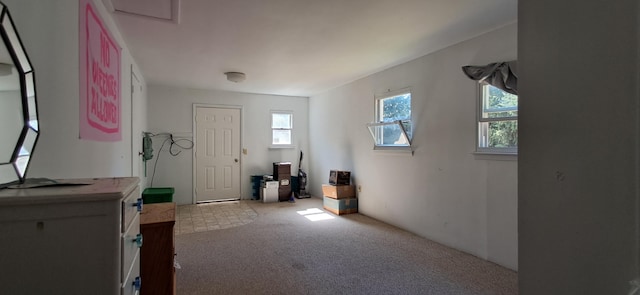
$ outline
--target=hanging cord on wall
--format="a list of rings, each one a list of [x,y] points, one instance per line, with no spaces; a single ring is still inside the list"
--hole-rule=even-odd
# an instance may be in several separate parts
[[[192,149],[194,145],[193,141],[189,139],[184,138],[174,139],[172,133],[160,133],[158,134],[151,134],[152,137],[159,136],[168,136],[161,145],[154,163],[153,171],[150,184],[150,187],[153,187],[153,183],[155,175],[157,164],[161,154],[163,148],[167,142],[170,142],[169,150],[169,154],[173,156],[177,156],[181,153],[183,149]],[[178,150],[174,152],[174,145]]]
[[[173,136],[174,135],[170,134],[171,146],[170,144],[169,151],[172,156],[177,156],[181,151],[182,150],[178,150],[178,151],[174,153],[173,150],[174,145],[181,149],[192,149],[194,145],[193,141],[188,139],[182,138],[175,140],[174,141]],[[180,142],[187,142],[185,146],[184,143],[181,146]]]

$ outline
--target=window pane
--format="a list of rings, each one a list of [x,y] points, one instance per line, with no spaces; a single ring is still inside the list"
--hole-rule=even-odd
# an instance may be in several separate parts
[[[412,138],[412,122],[410,121],[403,121],[402,123],[403,127],[405,130],[406,135],[410,138]]]
[[[384,145],[407,145],[408,143],[407,139],[404,137],[400,129],[397,125],[393,125],[389,126],[383,126],[382,143]]]
[[[496,112],[484,113],[483,114],[483,118],[501,118],[516,117],[518,116],[518,112],[517,110],[515,111]]]
[[[411,120],[411,94],[409,93],[399,95],[382,99],[379,100],[379,109],[382,113],[377,115],[380,116],[377,118],[378,122],[389,122],[399,120]]]
[[[394,145],[408,146],[409,142],[406,136],[402,133],[401,128],[396,124],[391,125],[373,126],[369,127],[372,135],[375,139],[376,145],[380,146],[381,145],[393,146]]]
[[[517,113],[513,114],[513,111],[517,111],[518,107],[518,96],[504,91],[490,85],[483,85],[483,107],[482,109],[484,118],[491,118],[513,116],[517,116]]]
[[[291,144],[291,130],[273,130],[272,138],[273,138],[272,144],[276,144],[289,145]]]
[[[479,146],[485,148],[515,148],[518,144],[518,139],[517,135],[518,133],[517,120],[510,120],[506,121],[485,122],[480,123],[479,137]]]
[[[281,113],[272,113],[272,128],[278,128],[291,129],[292,127],[292,122],[291,118],[292,116],[291,114]]]

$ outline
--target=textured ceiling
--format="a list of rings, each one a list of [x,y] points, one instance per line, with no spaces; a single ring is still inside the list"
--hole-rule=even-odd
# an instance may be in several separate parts
[[[310,96],[345,84],[371,74],[446,47],[516,21],[517,15],[517,0],[322,0],[162,0],[165,14],[168,3],[179,3],[179,23],[141,16],[147,7],[150,14],[158,13],[149,0],[127,0],[138,14],[112,13],[132,54],[148,83],[182,87],[297,96]],[[248,79],[241,83],[233,83],[226,80],[223,72],[238,71],[246,73]],[[122,0],[103,0],[109,6]]]

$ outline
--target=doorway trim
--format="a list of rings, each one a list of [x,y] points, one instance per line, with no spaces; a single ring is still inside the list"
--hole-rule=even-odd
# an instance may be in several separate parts
[[[137,118],[141,117],[141,113],[135,113],[135,111],[142,112],[143,102],[145,101],[144,97],[143,82],[139,77],[142,77],[137,71],[132,64],[130,67],[130,104],[131,112],[130,116],[131,124],[131,176],[140,178],[142,183],[146,186],[146,176],[141,169],[142,157],[142,136],[143,124],[135,124]],[[139,96],[134,95],[139,92]],[[135,106],[139,106],[141,108],[136,108]],[[146,116],[142,119],[146,120]],[[136,80],[138,84],[134,83]],[[138,89],[135,89],[137,85]]]
[[[196,120],[196,108],[210,108],[233,109],[239,109],[240,113],[240,143],[238,152],[240,160],[239,170],[240,178],[239,185],[240,193],[239,200],[241,200],[244,193],[243,184],[243,168],[244,164],[242,151],[244,139],[244,110],[243,106],[239,105],[204,104],[200,103],[194,103],[192,106],[192,130],[194,147],[198,146],[197,145]],[[196,163],[196,147],[192,151],[192,204],[197,204],[196,187],[197,170]]]

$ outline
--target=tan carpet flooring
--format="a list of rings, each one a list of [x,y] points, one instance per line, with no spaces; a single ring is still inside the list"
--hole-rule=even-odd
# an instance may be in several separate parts
[[[462,252],[452,249],[360,214],[352,214],[337,216],[323,211],[321,198],[297,199],[295,203],[261,203],[257,201],[243,201],[227,205],[221,204],[209,205],[204,211],[226,210],[240,212],[237,222],[227,214],[218,214],[222,221],[235,225],[225,228],[217,227],[212,223],[190,233],[182,232],[176,236],[177,260],[181,266],[177,271],[177,294],[193,294],[454,294],[458,295],[475,294],[518,294],[517,273],[513,271]],[[193,224],[194,209],[184,209],[179,209],[180,228],[185,227],[188,211]]]

